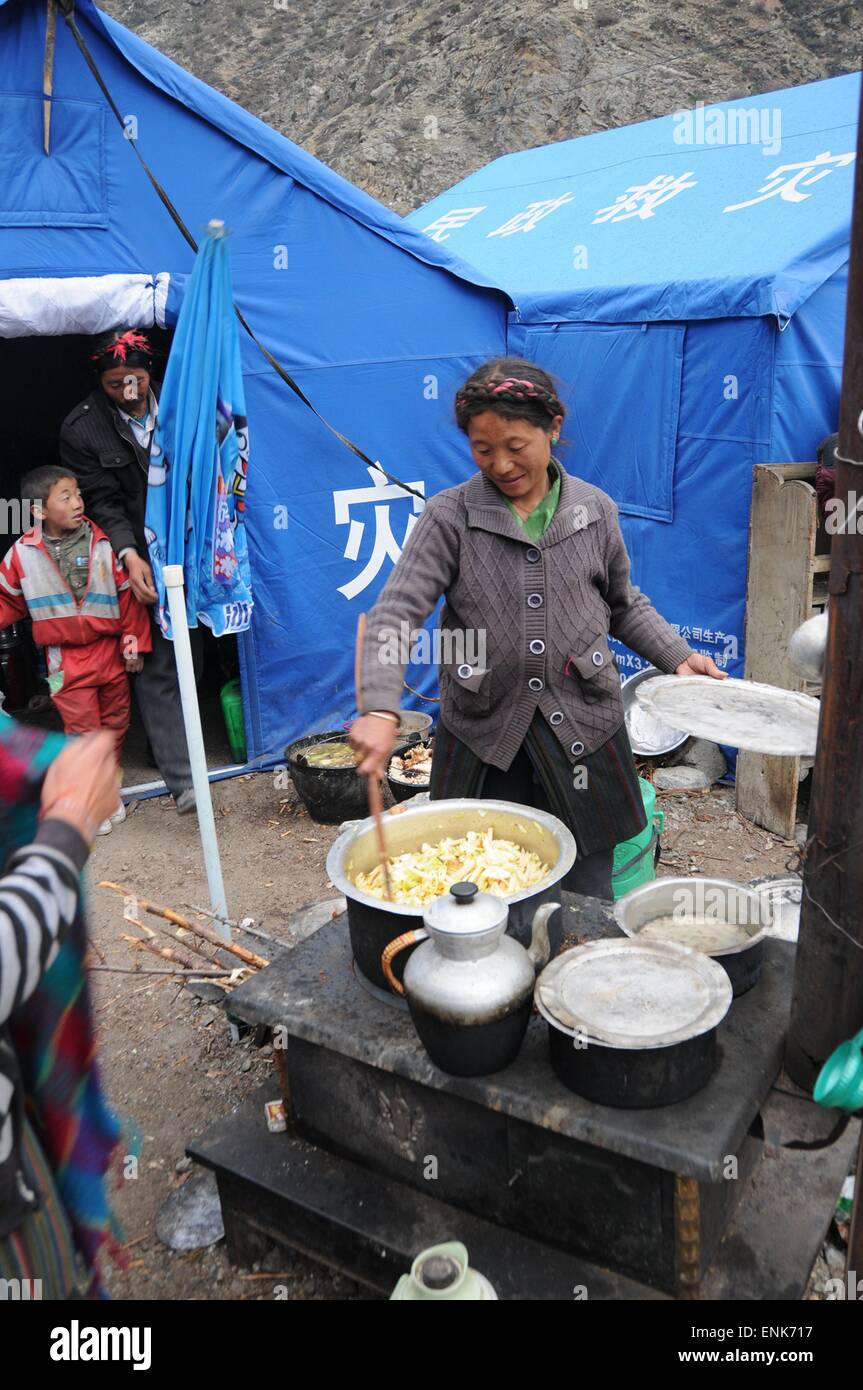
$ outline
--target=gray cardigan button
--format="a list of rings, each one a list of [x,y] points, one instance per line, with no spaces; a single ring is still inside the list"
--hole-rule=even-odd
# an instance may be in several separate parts
[[[526,560],[530,563],[537,563],[540,559],[540,552],[535,548],[529,548],[526,552]]]
[[[594,665],[598,667],[602,665],[604,660],[603,655],[597,651],[592,654],[592,661]]]
[[[533,609],[537,609],[543,605],[543,596],[538,593],[530,593],[527,598],[527,606]]]
[[[583,753],[585,749],[585,745],[580,741],[576,741],[571,746],[571,753],[577,756]]]
[[[466,679],[473,675],[473,667],[467,664],[463,664],[458,667],[457,675],[462,679]]]
[[[564,721],[564,713],[560,711],[554,711],[549,717],[549,723],[553,726],[558,726]]]
[[[530,652],[536,655],[544,653],[546,648],[544,641],[538,639],[530,641],[529,648]]]
[[[534,677],[529,680],[528,685],[530,690],[536,692],[542,691],[544,687],[544,683],[541,679]]]

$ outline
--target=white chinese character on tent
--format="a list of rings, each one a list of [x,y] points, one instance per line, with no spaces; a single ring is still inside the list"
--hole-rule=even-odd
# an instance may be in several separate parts
[[[443,214],[423,229],[426,235],[440,242],[448,239],[450,231],[462,227],[476,215],[486,209],[483,205],[479,207],[453,209]]]
[[[565,193],[556,198],[529,203],[524,210],[516,214],[498,228],[488,233],[487,237],[498,236],[507,236],[519,232],[529,232],[536,226],[538,222],[560,207],[573,200],[574,195],[570,193]]]
[[[598,210],[593,220],[594,224],[608,221],[617,222],[637,216],[643,219],[653,216],[655,208],[688,188],[697,186],[697,180],[691,179],[692,171],[686,171],[680,175],[660,174],[646,184],[631,186],[608,207]]]
[[[800,189],[810,186],[830,174],[835,168],[850,164],[855,157],[854,152],[833,156],[827,151],[808,160],[776,167],[759,190],[759,195],[745,202],[726,206],[723,211],[728,212],[751,206],[777,195],[786,201],[801,202],[810,197],[810,193],[801,192]]]
[[[366,524],[350,516],[350,507],[374,503],[375,535],[371,554],[363,570],[338,590],[349,600],[357,596],[376,578],[387,558],[396,563],[425,504],[422,499],[405,493],[398,485],[388,483],[379,471],[370,467],[367,471],[372,480],[373,487],[347,489],[333,493],[336,525],[350,525],[344,553],[346,559],[353,561],[358,559]],[[395,501],[404,501],[409,498],[412,504],[401,546],[397,543],[392,530],[388,505],[381,505]],[[418,480],[410,485],[424,493],[424,482]]]

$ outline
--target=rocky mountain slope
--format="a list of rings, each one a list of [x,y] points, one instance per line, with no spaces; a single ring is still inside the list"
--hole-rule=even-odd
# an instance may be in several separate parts
[[[585,0],[518,0],[501,7],[469,0],[411,0],[387,4],[369,0],[185,0],[101,0],[104,9],[144,39],[399,212],[406,213],[499,154],[664,114],[704,101],[727,100],[838,74],[858,67],[863,43],[863,9],[852,3],[820,3],[816,0]]]

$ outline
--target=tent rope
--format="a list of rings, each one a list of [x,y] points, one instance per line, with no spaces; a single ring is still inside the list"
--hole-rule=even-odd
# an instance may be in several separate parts
[[[255,334],[236,302],[233,307],[240,323],[268,362],[278,375],[336,438],[366,465],[378,471],[392,484],[425,503],[427,499],[422,492],[391,474],[377,461],[372,459],[321,414],[296,382]],[[63,17],[90,71],[120,126],[125,131],[125,122],[76,23],[74,15],[74,0],[58,0]],[[127,139],[153,188],[191,249],[197,254],[198,244],[165,190],[138,149],[136,141]]]

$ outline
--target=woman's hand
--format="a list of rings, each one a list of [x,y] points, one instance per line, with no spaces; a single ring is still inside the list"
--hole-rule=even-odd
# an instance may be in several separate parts
[[[709,655],[694,651],[691,656],[676,668],[675,674],[683,676],[698,675],[705,675],[719,680],[726,679],[728,673],[721,670]]]
[[[93,839],[100,824],[118,808],[120,776],[117,764],[114,737],[105,731],[76,736],[50,765],[42,787],[40,819],[61,819],[72,825],[88,842]]]
[[[372,715],[363,715],[352,724],[348,736],[350,746],[361,756],[356,770],[361,775],[383,777],[386,773],[391,755],[396,741],[397,725],[391,720]]]

